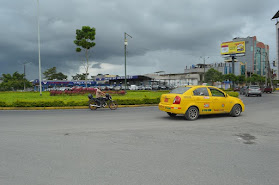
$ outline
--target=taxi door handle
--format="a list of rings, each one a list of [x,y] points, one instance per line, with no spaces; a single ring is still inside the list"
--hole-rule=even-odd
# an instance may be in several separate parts
[[[216,98],[214,98],[214,100],[219,100]]]

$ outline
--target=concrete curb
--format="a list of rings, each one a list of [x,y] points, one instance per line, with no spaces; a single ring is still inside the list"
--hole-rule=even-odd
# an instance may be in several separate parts
[[[88,106],[69,106],[67,107],[0,107],[0,110],[48,110],[65,109],[89,109]],[[158,104],[143,104],[139,105],[118,105],[118,108],[127,107],[139,107],[154,106],[158,106]],[[106,108],[108,108],[107,106]]]

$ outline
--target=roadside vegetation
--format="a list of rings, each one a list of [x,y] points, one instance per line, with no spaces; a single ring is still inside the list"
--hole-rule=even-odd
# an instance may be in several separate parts
[[[88,106],[88,99],[87,94],[71,96],[70,95],[50,96],[50,92],[43,92],[42,96],[39,96],[38,92],[0,92],[0,107],[50,107],[79,106]],[[123,105],[147,104],[155,104],[159,103],[159,99],[162,94],[170,92],[168,91],[139,91],[141,92],[133,91],[129,91],[124,95],[112,94],[112,98],[118,102],[118,104]]]

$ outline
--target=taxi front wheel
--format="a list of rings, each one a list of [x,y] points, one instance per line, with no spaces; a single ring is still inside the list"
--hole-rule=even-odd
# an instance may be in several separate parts
[[[188,120],[192,121],[197,119],[199,115],[199,111],[197,107],[189,107],[185,114],[185,118]]]

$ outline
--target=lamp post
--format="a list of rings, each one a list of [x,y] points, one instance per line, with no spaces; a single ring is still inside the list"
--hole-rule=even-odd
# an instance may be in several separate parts
[[[133,37],[131,36],[125,32],[124,33],[124,48],[125,52],[124,50],[125,60],[125,90],[127,90],[127,85],[126,70],[126,48],[128,44],[128,41],[126,36],[129,36],[131,38]]]
[[[41,76],[41,64],[40,49],[40,33],[39,18],[39,0],[37,0],[37,17],[38,33],[38,49],[39,65],[39,84],[40,96],[42,96],[42,91]]]

